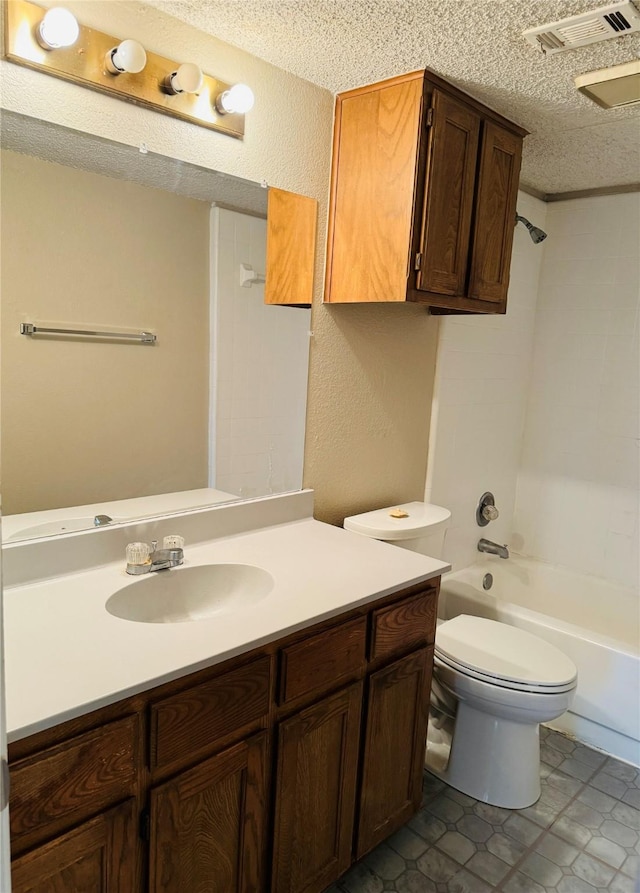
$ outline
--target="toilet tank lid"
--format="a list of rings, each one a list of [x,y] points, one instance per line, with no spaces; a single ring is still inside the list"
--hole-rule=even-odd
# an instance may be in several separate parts
[[[417,501],[383,508],[346,518],[343,523],[345,529],[377,539],[390,541],[415,539],[431,533],[449,521],[451,514],[449,510],[437,505]]]
[[[559,686],[571,683],[578,676],[575,664],[559,649],[538,637],[518,628],[494,620],[462,614],[437,627],[435,652],[473,670],[507,681],[540,685]]]

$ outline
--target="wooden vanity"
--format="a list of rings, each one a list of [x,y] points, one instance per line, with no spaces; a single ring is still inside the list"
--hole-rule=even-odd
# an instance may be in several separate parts
[[[420,807],[439,576],[425,582],[362,606],[243,655],[16,741],[10,747],[11,798],[10,803],[14,893],[37,889],[85,893],[194,893],[205,890],[223,893],[321,893],[352,864],[408,820]]]

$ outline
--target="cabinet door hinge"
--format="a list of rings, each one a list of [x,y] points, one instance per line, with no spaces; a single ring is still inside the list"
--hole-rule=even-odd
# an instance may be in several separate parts
[[[141,839],[146,842],[150,842],[150,812],[148,808],[144,808],[140,813],[139,824],[139,834]]]
[[[433,118],[434,116],[433,112],[433,108],[430,108],[426,111],[424,123],[425,128],[430,128],[433,124]]]
[[[414,270],[417,271],[421,270],[422,262],[422,258],[423,256],[421,252],[417,252],[419,253],[416,253],[414,265]]]

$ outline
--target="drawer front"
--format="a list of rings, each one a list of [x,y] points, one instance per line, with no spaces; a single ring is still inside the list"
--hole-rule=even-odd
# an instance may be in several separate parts
[[[366,618],[362,617],[330,629],[290,646],[283,648],[280,653],[280,704],[287,703],[307,694],[324,692],[343,679],[356,673],[364,667],[366,656]]]
[[[269,711],[270,681],[270,656],[264,655],[238,668],[155,703],[151,708],[151,739],[150,760],[152,769],[168,765],[184,757],[189,758],[200,751],[213,748],[216,740],[226,737],[263,718]]]
[[[427,643],[431,644],[435,639],[438,588],[435,586],[386,608],[372,611],[372,632],[370,652],[370,659],[375,659],[407,649],[415,645]]]
[[[137,718],[130,716],[69,740],[12,764],[10,810],[11,834],[14,841],[40,827],[62,827],[90,816],[131,794],[135,786],[138,747]]]

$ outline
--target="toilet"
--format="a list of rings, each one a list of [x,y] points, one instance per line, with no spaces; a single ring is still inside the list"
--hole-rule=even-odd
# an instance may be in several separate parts
[[[488,804],[513,809],[525,808],[536,802],[540,795],[539,724],[557,718],[570,706],[577,684],[577,670],[572,661],[558,649],[540,638],[515,627],[481,617],[461,615],[437,624],[429,727],[425,765],[428,770],[458,790]],[[435,558],[441,557],[450,512],[442,507],[418,502],[345,518],[345,529],[404,547]],[[391,517],[392,510],[402,517]]]

